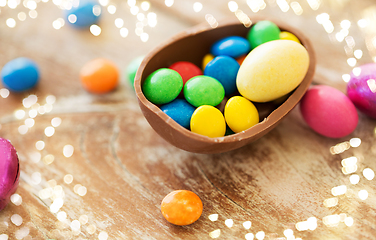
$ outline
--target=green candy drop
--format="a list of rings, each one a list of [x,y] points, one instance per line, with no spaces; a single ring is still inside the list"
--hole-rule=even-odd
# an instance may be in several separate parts
[[[194,106],[197,107],[204,105],[216,106],[216,105],[220,104],[223,99],[225,95],[224,88],[220,82],[214,78],[203,75],[199,75],[201,76],[196,76],[187,81],[184,87],[184,95],[187,101]]]
[[[155,71],[146,78],[142,86],[143,93],[148,100],[155,104],[165,104],[170,102],[174,100],[178,96],[181,91],[183,87],[183,82],[182,78],[179,73],[174,70],[166,68],[162,68]]]
[[[248,33],[247,38],[250,43],[252,49],[266,42],[267,42],[280,39],[280,30],[278,26],[274,23],[270,21],[264,20],[265,21],[260,21],[258,22],[253,26],[252,27]]]
[[[138,69],[141,64],[141,63],[144,58],[144,56],[140,56],[132,60],[129,64],[126,69],[126,73],[128,80],[132,87],[134,87],[134,82],[136,74]]]

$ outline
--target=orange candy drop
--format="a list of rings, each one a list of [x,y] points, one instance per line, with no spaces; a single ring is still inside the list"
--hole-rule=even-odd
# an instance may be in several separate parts
[[[191,224],[197,220],[201,216],[203,209],[203,205],[201,199],[194,193],[190,191],[186,190],[177,190],[168,194],[162,201],[161,207],[161,211],[165,219],[169,222],[176,225],[187,225]]]
[[[119,73],[117,68],[114,63],[106,59],[100,58],[92,60],[85,64],[82,68],[80,72],[80,76],[81,82],[84,88],[88,91],[94,93],[100,94],[107,93],[111,91],[117,87],[119,79]]]
[[[235,60],[239,63],[240,66],[242,64],[247,55],[244,55],[239,57]]]

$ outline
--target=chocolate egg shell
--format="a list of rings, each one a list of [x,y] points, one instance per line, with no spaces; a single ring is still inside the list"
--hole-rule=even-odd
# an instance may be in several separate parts
[[[9,203],[11,195],[15,192],[18,186],[20,173],[19,166],[19,162],[17,154],[15,149],[9,141],[0,137],[0,211],[5,208],[5,206]]]
[[[134,84],[140,107],[145,117],[149,123],[158,134],[173,145],[181,149],[192,152],[201,153],[217,153],[224,152],[239,148],[258,139],[263,136],[275,127],[297,104],[308,88],[312,80],[315,70],[316,60],[313,48],[309,40],[298,30],[280,21],[271,20],[278,25],[281,30],[290,32],[297,36],[309,53],[310,63],[307,74],[301,83],[284,102],[270,110],[270,114],[260,122],[247,130],[227,136],[215,138],[208,137],[194,133],[182,127],[177,123],[173,121],[154,104],[148,101],[142,92],[141,85],[150,74],[157,69],[165,67],[179,61],[188,61],[200,66],[203,58],[210,50],[211,45],[215,42],[227,36],[237,36],[246,37],[249,30],[241,23],[237,21],[229,21],[222,23],[216,28],[211,28],[210,26],[202,24],[178,34],[153,50],[145,57],[137,72]],[[253,23],[263,20],[270,20],[260,16],[259,18],[250,18]],[[259,112],[265,111],[261,108]]]

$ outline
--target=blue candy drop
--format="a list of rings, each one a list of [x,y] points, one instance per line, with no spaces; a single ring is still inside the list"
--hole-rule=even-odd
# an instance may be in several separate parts
[[[250,45],[249,41],[245,38],[238,36],[230,36],[219,40],[212,45],[211,49],[211,53],[215,56],[225,55],[231,57],[236,58],[249,53],[250,51]]]
[[[228,56],[218,56],[213,59],[213,60],[209,62],[205,68],[204,73],[204,75],[206,75],[214,78],[218,80],[223,86],[225,90],[225,95],[227,96],[234,93],[237,89],[236,84],[236,79],[238,71],[240,67],[239,63],[234,59]]]
[[[80,0],[79,5],[70,9],[65,11],[65,16],[68,22],[73,26],[77,28],[85,28],[89,27],[93,24],[97,23],[101,15],[101,9],[100,5],[96,2],[91,0]]]
[[[22,92],[30,89],[34,87],[38,83],[39,79],[39,70],[37,64],[33,60],[24,57],[20,57],[12,60],[5,64],[1,71],[1,76],[3,85],[9,90],[15,92]]]
[[[191,117],[196,108],[194,107],[185,100],[183,99],[175,99],[175,100],[167,104],[163,105],[160,109],[166,114],[179,124],[185,128],[189,129]]]

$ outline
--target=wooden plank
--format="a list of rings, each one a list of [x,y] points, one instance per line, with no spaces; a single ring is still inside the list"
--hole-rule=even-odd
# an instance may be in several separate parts
[[[362,170],[366,168],[376,169],[374,139],[374,121],[361,114],[359,124],[354,133],[344,139],[328,139],[313,132],[304,122],[297,107],[274,131],[252,144],[228,153],[209,155],[189,153],[171,146],[154,132],[140,112],[132,87],[125,78],[125,68],[132,59],[147,52],[175,34],[199,23],[205,24],[205,14],[211,14],[218,20],[236,17],[228,8],[228,1],[202,1],[203,9],[198,14],[193,11],[193,1],[177,1],[169,8],[161,1],[152,0],[150,10],[157,14],[158,23],[155,28],[145,27],[150,39],[145,43],[134,33],[137,21],[125,1],[112,1],[118,8],[113,16],[103,8],[103,17],[100,23],[102,34],[95,38],[88,30],[80,31],[66,25],[61,30],[52,29],[52,22],[63,15],[52,2],[37,4],[38,18],[19,21],[13,30],[4,25],[6,18],[16,18],[19,11],[26,11],[21,5],[13,10],[3,7],[0,14],[0,66],[18,56],[30,57],[40,65],[42,76],[39,86],[28,93],[14,94],[0,100],[0,136],[11,140],[18,152],[22,171],[20,185],[17,192],[22,198],[22,205],[9,204],[0,214],[0,233],[14,239],[24,234],[24,239],[105,239],[107,233],[109,239],[211,239],[220,232],[218,239],[245,239],[246,234],[263,231],[268,239],[282,238],[286,229],[293,230],[295,237],[305,239],[372,239],[376,234],[375,184],[363,177]],[[346,85],[341,76],[351,72],[344,49],[346,42],[331,41],[339,29],[340,22],[346,18],[352,22],[349,34],[356,42],[355,49],[361,49],[364,53],[358,64],[370,62],[373,56],[367,52],[365,42],[374,36],[357,27],[356,22],[361,18],[367,17],[375,6],[374,1],[324,1],[318,10],[312,10],[306,1],[299,1],[304,13],[298,16],[291,9],[284,14],[274,1],[268,0],[266,9],[253,13],[245,1],[238,1],[239,9],[250,16],[261,14],[281,19],[300,29],[313,41],[318,61],[314,83],[331,85],[345,92]],[[78,72],[87,61],[97,57],[105,57],[117,63],[123,78],[118,89],[107,95],[91,95],[80,87]],[[196,192],[203,201],[204,210],[200,219],[192,225],[180,227],[169,224],[160,213],[160,203],[164,196],[176,189],[186,189]],[[34,126],[23,136],[17,130],[25,122],[14,117],[14,110],[26,110],[21,101],[30,94],[38,95],[38,104],[45,105],[47,95],[54,95],[56,99],[51,112],[36,117]],[[355,155],[359,158],[357,174],[361,177],[357,185],[350,184],[349,176],[342,173],[341,159]],[[324,217],[335,214],[345,214],[355,221],[351,227],[340,221],[334,228],[324,225]],[[352,147],[340,154],[331,155],[330,147],[357,137],[363,141],[359,147]],[[324,199],[333,198],[331,189],[344,184],[348,189],[346,194],[337,197],[338,205],[328,208],[323,205]],[[316,15],[328,12],[335,28],[331,35],[316,21]],[[295,224],[311,217],[317,218],[317,226],[314,230],[298,231]],[[123,18],[130,35],[123,39],[114,24],[116,18]],[[43,132],[55,117],[62,119],[53,136],[47,137]],[[71,145],[74,150],[72,157],[64,157],[63,150],[66,145]],[[18,227],[10,220],[15,213],[21,216],[23,223]],[[366,200],[360,200],[357,193],[366,189],[369,195]],[[59,198],[63,199],[63,205],[57,211],[52,203]],[[41,150],[37,150],[35,143],[42,140],[46,146]],[[248,230],[242,225],[249,220],[253,225]],[[218,220],[212,221],[213,214],[218,214]],[[349,11],[345,16],[344,9]],[[68,216],[63,220],[64,213]]]

